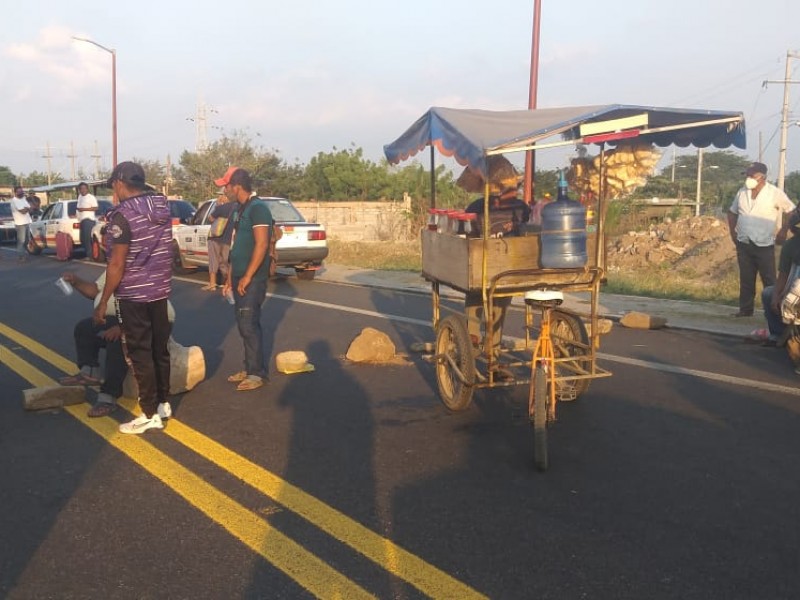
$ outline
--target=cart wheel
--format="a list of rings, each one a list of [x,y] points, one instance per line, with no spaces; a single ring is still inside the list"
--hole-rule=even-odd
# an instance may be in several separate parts
[[[532,390],[534,441],[534,460],[536,467],[539,471],[545,471],[548,467],[547,419],[548,390],[547,385],[547,374],[541,365],[536,367],[534,375],[534,379]]]
[[[473,385],[475,380],[475,361],[471,342],[467,329],[465,318],[460,315],[452,314],[441,319],[437,328],[435,349],[436,365],[436,376],[441,399],[447,408],[452,411],[461,411],[467,408],[471,402],[474,389]]]
[[[575,365],[583,370],[589,371],[591,367],[590,360],[579,360],[578,357],[585,356],[589,350],[574,343],[589,345],[589,338],[583,322],[579,317],[561,310],[553,310],[551,318],[551,334],[554,344],[555,358],[570,357],[576,357]],[[576,399],[588,389],[591,380],[589,378],[557,383],[556,392],[557,399],[561,401],[571,401]],[[567,376],[574,373],[564,367],[565,366],[556,364],[556,377]]]

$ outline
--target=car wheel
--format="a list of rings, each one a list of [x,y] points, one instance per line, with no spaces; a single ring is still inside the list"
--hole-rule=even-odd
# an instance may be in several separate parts
[[[298,279],[306,281],[310,281],[314,279],[316,273],[316,269],[295,269],[296,274]]]
[[[172,245],[172,268],[173,274],[180,275],[185,275],[191,273],[194,269],[187,268],[184,264],[180,254],[180,250],[177,243],[173,242]]]

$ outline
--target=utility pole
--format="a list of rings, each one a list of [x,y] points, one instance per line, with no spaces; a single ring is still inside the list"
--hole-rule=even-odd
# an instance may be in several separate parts
[[[787,51],[786,61],[785,76],[783,80],[766,80],[762,83],[765,87],[768,83],[784,83],[784,91],[782,112],[778,172],[777,182],[779,189],[784,190],[786,155],[788,132],[789,108],[789,89],[788,84],[793,83],[800,83],[800,81],[794,81],[790,80],[791,72],[791,58],[800,58],[800,54],[789,51]]]
[[[697,179],[696,199],[695,208],[695,216],[700,216],[701,194],[702,177],[703,157],[703,148],[698,148],[698,156]]]
[[[676,150],[673,146],[672,168],[671,171],[671,181],[673,184],[675,180],[676,158]]]
[[[70,148],[71,148],[70,153],[67,157],[71,159],[71,181],[75,181],[76,177],[75,162],[76,155],[74,149],[74,142],[71,141]]]
[[[540,27],[541,17],[541,0],[534,0],[534,5],[532,31],[532,41],[528,109],[533,110],[537,108],[539,53]],[[534,151],[528,150],[525,156],[525,167],[523,191],[523,198],[526,203],[532,206],[533,198],[533,182],[535,170],[535,155]]]
[[[763,164],[763,132],[759,130],[758,158],[758,162],[762,162]]]
[[[52,185],[52,180],[51,171],[52,173],[51,164],[51,160],[52,156],[50,150],[50,145],[48,140],[46,147],[46,154],[42,156],[47,160],[47,177],[48,185]]]
[[[101,156],[98,151],[98,144],[96,139],[94,142],[94,153],[90,156],[95,159],[95,165],[94,178],[96,182],[99,178],[99,173],[100,167],[99,163]]]

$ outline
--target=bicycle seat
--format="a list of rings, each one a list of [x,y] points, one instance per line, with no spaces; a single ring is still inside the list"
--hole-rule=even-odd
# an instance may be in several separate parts
[[[562,304],[564,298],[562,290],[556,290],[538,289],[540,290],[533,290],[529,291],[524,294],[524,300],[527,304],[546,303]]]

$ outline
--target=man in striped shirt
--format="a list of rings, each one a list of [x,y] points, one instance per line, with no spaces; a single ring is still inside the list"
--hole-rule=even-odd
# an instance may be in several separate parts
[[[139,389],[139,404],[143,414],[119,428],[122,433],[140,434],[149,429],[163,429],[162,418],[158,411],[158,404],[168,402],[170,373],[170,359],[168,345],[171,329],[167,308],[171,285],[171,216],[167,199],[146,184],[144,171],[140,165],[132,162],[122,162],[115,167],[108,182],[120,204],[109,213],[106,234],[108,263],[106,273],[106,284],[93,316],[96,323],[104,322],[109,299],[112,294],[116,296],[123,335],[123,344]]]

